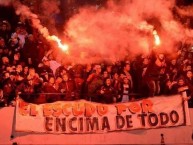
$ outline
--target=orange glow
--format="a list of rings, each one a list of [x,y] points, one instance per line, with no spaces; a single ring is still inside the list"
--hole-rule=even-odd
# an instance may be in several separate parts
[[[155,43],[156,46],[159,46],[161,43],[160,38],[156,30],[153,31],[153,32]]]
[[[68,53],[69,46],[66,44],[62,44],[61,41],[57,36],[53,35],[51,37],[50,35],[48,39],[51,40],[56,41],[58,45],[58,47],[62,49],[64,52]]]

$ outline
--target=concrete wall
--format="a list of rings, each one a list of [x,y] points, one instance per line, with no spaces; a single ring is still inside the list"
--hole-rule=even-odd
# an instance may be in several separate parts
[[[63,134],[59,135],[47,134],[25,133],[20,133],[12,132],[12,125],[14,112],[14,108],[12,107],[7,107],[3,108],[0,108],[0,144],[13,144],[11,143],[16,142],[19,144],[161,144],[161,134],[164,134],[164,140],[166,144],[193,144],[192,136],[193,132],[193,125],[189,126],[185,126],[175,127],[156,129],[142,130],[138,130],[119,132],[110,132],[102,134],[78,134],[80,135],[74,134]],[[193,122],[193,109],[190,109],[190,114],[191,122]],[[11,134],[13,134],[13,138],[11,138]]]

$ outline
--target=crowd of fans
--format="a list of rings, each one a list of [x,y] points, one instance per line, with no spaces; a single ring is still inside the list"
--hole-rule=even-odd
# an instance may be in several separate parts
[[[119,102],[127,102],[147,97],[151,97],[163,95],[170,95],[177,94],[182,91],[187,91],[189,106],[193,106],[192,100],[193,92],[193,70],[192,66],[193,62],[191,47],[189,46],[184,46],[176,51],[174,57],[170,57],[168,54],[152,52],[149,56],[139,55],[134,58],[110,63],[103,62],[95,64],[73,64],[65,61],[59,62],[54,59],[52,48],[46,40],[38,33],[29,34],[25,24],[19,22],[13,32],[8,21],[5,20],[0,23],[0,87],[0,105],[5,106],[14,105],[15,99],[19,96],[28,102],[39,103],[52,102],[61,100],[68,101],[83,99],[90,101],[109,104]]]

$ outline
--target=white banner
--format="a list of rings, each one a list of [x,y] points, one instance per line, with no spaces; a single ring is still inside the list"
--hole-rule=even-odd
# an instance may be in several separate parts
[[[174,96],[166,97],[157,97],[144,99],[139,101],[124,103],[119,103],[110,105],[104,104],[95,103],[82,100],[78,101],[67,102],[61,101],[53,103],[41,104],[42,105],[31,104],[27,103],[20,99],[17,101],[16,112],[16,131],[29,131],[47,133],[54,133],[58,134],[63,133],[90,133],[94,132],[98,133],[102,133],[110,131],[118,131],[138,129],[144,129],[165,127],[187,125],[187,120],[190,120],[186,116],[188,113],[183,101],[182,97],[178,95]]]

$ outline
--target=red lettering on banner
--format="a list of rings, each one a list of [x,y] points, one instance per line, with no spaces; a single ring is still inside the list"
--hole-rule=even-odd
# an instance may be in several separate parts
[[[52,115],[52,106],[49,104],[45,104],[43,107],[43,115],[46,117],[48,117]]]
[[[19,113],[22,115],[26,116],[28,113],[28,103],[25,102],[21,100],[19,100]]]
[[[152,110],[153,107],[153,102],[151,100],[145,99],[146,100],[142,100],[142,109],[144,113],[147,113],[150,112],[148,113],[153,112],[153,108]]]
[[[105,115],[108,111],[108,106],[106,105],[98,105],[97,107],[97,111],[100,116],[101,116]]]
[[[62,114],[62,110],[60,102],[59,104],[55,104],[52,106],[53,110],[53,115],[54,117],[58,117]]]
[[[120,104],[116,105],[117,110],[117,114],[120,115],[122,114],[122,112],[126,111],[127,106],[123,104]]]
[[[136,114],[134,113],[138,113],[142,111],[145,113],[152,112],[153,112],[153,103],[151,100],[145,99],[147,100],[142,100],[141,106],[140,103],[133,102],[126,104],[127,103],[123,104],[118,104],[114,106],[117,108],[117,115],[121,115],[122,113],[126,111],[127,107],[131,113]]]
[[[36,105],[30,105],[30,114],[31,116],[35,116],[39,113],[38,112],[36,109]]]
[[[94,115],[95,110],[96,110],[94,105],[87,103],[85,103],[85,116],[87,117],[91,117],[92,115],[93,113]]]
[[[72,109],[73,115],[76,116],[82,115],[84,112],[85,106],[84,108],[84,103],[80,103],[82,102],[74,104],[73,108]]]
[[[131,103],[129,106],[129,108],[130,112],[134,114],[141,111],[141,108],[139,104],[135,103]]]
[[[71,113],[68,109],[72,107],[72,104],[70,103],[66,103],[68,104],[64,104],[62,108],[63,112],[63,113],[65,116],[69,116]]]

